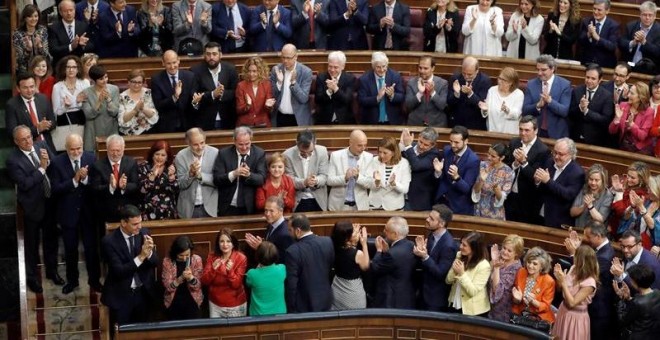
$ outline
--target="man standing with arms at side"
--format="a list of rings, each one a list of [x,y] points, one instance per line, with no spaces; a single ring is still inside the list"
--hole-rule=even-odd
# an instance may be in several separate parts
[[[549,148],[537,137],[538,127],[536,118],[530,115],[527,115],[522,117],[519,123],[519,136],[512,139],[509,144],[513,154],[513,160],[510,165],[514,171],[515,176],[511,191],[505,201],[505,215],[508,220],[530,224],[543,225],[543,220],[539,213],[542,204],[540,197],[536,192],[536,186],[534,182],[534,175],[537,169],[544,165],[550,153]]]
[[[286,250],[295,241],[289,232],[287,220],[283,217],[284,202],[279,196],[272,196],[267,198],[264,207],[264,216],[267,223],[266,232],[264,238],[248,233],[245,234],[245,241],[252,250],[256,250],[263,240],[273,243],[277,247],[279,258],[278,263],[284,263],[285,261]]]
[[[459,125],[464,126],[469,129],[486,130],[486,124],[487,120],[482,115],[478,103],[486,100],[488,91],[491,86],[491,81],[488,75],[480,71],[478,58],[468,56],[463,59],[461,73],[452,76],[448,85],[451,86],[447,99],[449,116],[449,126],[453,127]]]
[[[440,151],[436,148],[436,142],[438,138],[438,133],[433,127],[427,127],[419,133],[418,142],[413,142],[415,134],[411,134],[408,129],[403,129],[399,142],[403,157],[408,160],[411,168],[411,179],[408,198],[406,203],[405,210],[420,211],[426,211],[430,210],[434,202],[438,181],[434,174],[434,160],[441,157]]]
[[[355,78],[353,74],[349,72],[344,72],[346,61],[346,55],[341,51],[333,51],[328,56],[328,66],[327,71],[318,75],[316,81],[316,90],[315,101],[317,105],[314,120],[314,125],[337,124],[355,124],[355,118],[352,105],[353,105]]]
[[[70,134],[66,139],[65,143],[66,153],[61,154],[54,159],[51,166],[53,193],[57,199],[57,220],[62,230],[62,236],[65,249],[66,275],[67,284],[62,289],[62,294],[69,294],[79,285],[78,256],[79,233],[82,237],[89,287],[101,293],[99,256],[98,243],[99,235],[96,226],[93,221],[93,211],[91,183],[89,173],[95,162],[95,157],[93,153],[83,151],[83,140],[81,136],[76,134]]]
[[[571,137],[577,142],[598,146],[608,147],[608,140],[613,138],[609,135],[608,127],[614,116],[614,105],[612,99],[612,93],[599,85],[602,77],[602,70],[599,65],[591,64],[586,66],[585,79],[585,84],[577,87],[573,89],[570,111],[571,133]]]
[[[25,262],[28,288],[35,293],[43,293],[38,272],[40,231],[43,236],[43,251],[47,277],[58,285],[64,285],[64,280],[57,274],[58,235],[51,216],[51,184],[46,172],[49,166],[52,153],[44,141],[34,141],[29,127],[22,125],[17,125],[12,132],[14,142],[16,146],[7,159],[6,164],[8,175],[16,187],[18,205],[24,210],[23,221],[25,248]]]
[[[163,53],[162,60],[164,70],[154,74],[151,81],[152,97],[159,116],[159,120],[152,128],[149,133],[161,133],[180,132],[191,125],[190,115],[192,111],[191,101],[195,85],[195,79],[194,75],[190,70],[179,70],[180,61],[176,52],[172,50],[168,50]]]
[[[266,175],[265,154],[264,150],[251,144],[253,133],[249,127],[236,127],[233,135],[234,145],[219,150],[213,169],[213,182],[218,188],[218,216],[247,215],[255,212],[255,189],[263,185]]]
[[[226,62],[221,62],[222,56],[222,52],[220,46],[217,42],[208,42],[204,49],[204,62],[194,66],[190,69],[195,75],[197,83],[193,97],[192,105],[197,111],[193,119],[193,126],[202,128],[207,131],[215,129],[233,129],[235,124],[236,108],[235,92],[238,80],[238,75],[234,65]]]
[[[433,206],[426,219],[425,227],[429,232],[426,238],[420,235],[416,237],[413,252],[421,260],[423,271],[423,283],[421,296],[424,309],[431,311],[448,312],[448,297],[452,286],[445,283],[445,279],[456,257],[457,247],[452,235],[447,228],[452,219],[453,215],[452,211],[445,205],[440,204]]]
[[[178,152],[175,158],[175,165],[177,172],[177,178],[179,186],[179,194],[177,204],[178,213],[181,218],[217,217],[218,201],[218,191],[213,181],[213,169],[218,153],[218,149],[205,143],[207,137],[201,128],[191,128],[186,132],[185,137],[188,147]]]
[[[280,54],[282,63],[273,66],[270,76],[273,91],[272,92],[277,101],[274,108],[273,126],[281,127],[292,126],[307,126],[312,125],[312,120],[309,102],[309,96],[312,80],[312,72],[310,68],[302,64],[297,62],[297,50],[295,46],[291,44],[285,44]]]
[[[334,248],[331,238],[324,236],[317,236],[312,232],[309,219],[303,214],[295,214],[291,216],[289,230],[291,234],[296,240],[286,251],[285,263],[287,272],[286,279],[286,289],[287,309],[288,313],[296,313],[329,311],[332,303],[332,296],[330,274],[335,259]]]
[[[369,210],[368,197],[368,192],[366,188],[356,185],[357,180],[360,175],[360,169],[366,169],[368,165],[372,160],[373,156],[370,152],[366,151],[368,142],[366,134],[360,130],[353,130],[350,135],[349,140],[349,147],[331,153],[328,174],[327,184],[330,188],[328,203],[328,210],[332,211],[349,210]]]
[[[296,203],[294,208],[294,212],[326,211],[328,198],[326,184],[328,172],[328,156],[326,146],[316,145],[316,138],[314,134],[311,130],[307,129],[298,133],[296,140],[296,146],[287,149],[283,154],[286,160],[286,173],[292,177],[296,191]]]
[[[408,120],[408,125],[416,125],[436,127],[447,127],[448,123],[445,108],[447,104],[447,96],[448,86],[447,81],[438,76],[434,76],[435,62],[434,58],[429,55],[420,57],[418,65],[418,77],[414,77],[408,80],[405,101],[405,105],[409,113]]]

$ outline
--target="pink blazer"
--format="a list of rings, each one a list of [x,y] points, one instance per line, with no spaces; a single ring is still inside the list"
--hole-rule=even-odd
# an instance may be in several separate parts
[[[653,123],[654,114],[652,109],[649,106],[645,111],[639,112],[634,119],[634,124],[630,130],[635,141],[635,146],[639,151],[652,144],[653,140],[649,132]],[[626,122],[630,113],[630,103],[621,103],[620,105],[623,111],[621,119],[619,123],[615,124],[614,119],[609,126],[609,134],[618,134],[619,140],[620,142],[624,135],[626,128]]]
[[[174,298],[177,288],[172,285],[177,278],[176,273],[176,265],[168,256],[163,259],[161,278],[165,290],[164,297],[164,304],[166,308],[169,308]],[[195,278],[194,283],[187,283],[188,288],[195,302],[200,306],[203,300],[201,279],[203,267],[201,256],[192,254],[190,266]]]

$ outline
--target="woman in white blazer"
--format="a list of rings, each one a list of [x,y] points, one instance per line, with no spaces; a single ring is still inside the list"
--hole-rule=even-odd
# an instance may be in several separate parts
[[[408,192],[409,186],[411,179],[411,171],[410,166],[407,160],[401,156],[401,152],[395,139],[391,137],[385,137],[378,142],[378,157],[376,157],[369,163],[364,176],[360,176],[357,181],[357,184],[370,190],[369,195],[369,210],[386,210],[391,211],[403,209],[405,201],[405,196]]]
[[[519,8],[511,15],[505,36],[509,44],[508,44],[506,56],[510,58],[534,60],[540,55],[540,37],[543,30],[544,22],[543,16],[538,13],[538,0],[519,0]],[[520,48],[522,39],[524,39],[524,49]]]

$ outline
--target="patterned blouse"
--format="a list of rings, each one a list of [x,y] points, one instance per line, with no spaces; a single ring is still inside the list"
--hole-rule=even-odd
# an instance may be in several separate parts
[[[13,32],[12,41],[16,55],[17,74],[19,73],[28,71],[29,63],[32,58],[37,55],[42,55],[50,60],[47,28],[45,26],[39,25],[36,29],[35,33],[31,35],[27,33],[27,31],[20,29]],[[28,40],[31,40],[33,48],[29,49],[26,48]],[[41,42],[40,46],[36,46],[38,41]]]
[[[516,275],[522,264],[518,260],[508,266],[493,270],[500,270],[500,279],[498,285],[495,287],[490,286],[490,297],[491,309],[489,313],[489,318],[491,319],[508,323],[511,317],[513,300],[512,289],[514,285]]]
[[[514,176],[514,171],[507,165],[505,164],[498,169],[492,168],[488,173],[488,175],[482,187],[480,194],[472,193],[472,199],[475,203],[475,216],[479,216],[496,219],[505,220],[505,215],[504,202],[512,187]],[[498,200],[493,189],[497,185],[501,186],[502,198]],[[482,161],[480,165],[480,169],[488,169],[489,163]]]
[[[150,118],[145,115],[143,111],[138,112],[131,120],[124,122],[124,115],[135,108],[137,102],[132,99],[129,95],[130,90],[126,90],[120,94],[120,103],[119,112],[117,117],[118,119],[119,131],[124,135],[139,135],[151,129],[159,120],[158,111]],[[150,89],[144,88],[142,90],[142,98],[144,103],[144,107],[156,111],[152,98]]]
[[[161,174],[153,180],[149,180],[149,174],[153,165],[147,161],[139,166],[138,173],[140,184],[140,192],[144,195],[143,202],[139,205],[143,213],[142,219],[147,220],[174,219],[178,218],[176,206],[177,198],[179,190],[178,181],[175,179],[171,181],[167,173],[167,166]]]

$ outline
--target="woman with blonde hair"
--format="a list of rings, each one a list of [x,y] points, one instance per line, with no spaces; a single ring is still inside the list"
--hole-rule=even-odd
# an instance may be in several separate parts
[[[650,176],[648,183],[648,194],[644,197],[635,194],[631,194],[631,209],[629,213],[624,214],[621,224],[619,229],[623,231],[632,229],[640,233],[642,245],[645,249],[650,250],[657,256],[660,252],[660,181],[660,176]]]
[[[119,131],[124,135],[139,135],[151,129],[159,120],[159,116],[154,104],[151,94],[151,90],[143,85],[145,84],[145,73],[139,69],[134,69],[130,71],[128,76],[129,88],[120,94],[120,106],[118,116]]]
[[[82,78],[90,83],[90,85],[93,84],[93,80],[89,77],[89,71],[92,66],[97,65],[99,58],[98,54],[92,53],[86,53],[81,57],[82,71]]]
[[[519,89],[519,77],[515,69],[511,67],[505,67],[501,71],[498,77],[496,86],[492,86],[488,91],[485,101],[480,101],[478,104],[483,117],[488,119],[487,121],[488,131],[512,134],[518,134],[518,127],[524,100],[524,95],[523,91]]]
[[[519,5],[515,12],[511,15],[505,37],[508,42],[507,52],[506,56],[510,58],[534,60],[540,55],[540,38],[544,24],[544,17],[538,13],[539,7],[538,0],[519,0]]]
[[[424,51],[431,52],[454,53],[458,53],[458,35],[460,30],[457,26],[459,22],[459,11],[453,0],[433,0],[433,2],[427,10],[423,28],[424,40]]]
[[[139,42],[140,50],[145,56],[161,56],[163,52],[173,47],[173,35],[172,31],[173,27],[171,11],[169,7],[163,5],[161,0],[142,0],[142,5],[137,14],[138,24],[140,28],[140,33],[138,38]]]
[[[513,302],[512,313],[519,315],[525,312],[535,315],[544,320],[551,323],[555,322],[555,316],[551,307],[555,292],[555,282],[549,274],[552,260],[546,251],[539,247],[535,247],[528,250],[525,255],[523,260],[524,266],[518,271],[512,291]]]
[[[271,127],[271,122],[270,118],[276,99],[273,98],[271,84],[269,80],[269,72],[267,63],[261,57],[251,57],[244,64],[241,74],[241,80],[238,84],[235,92],[237,109],[237,126],[264,127]]]
[[[385,137],[378,142],[378,157],[374,157],[367,167],[364,171],[367,176],[360,176],[357,181],[357,185],[360,185],[370,190],[369,195],[369,202],[370,210],[386,210],[391,211],[403,209],[405,202],[405,196],[408,192],[409,186],[411,179],[411,170],[408,161],[402,157],[398,144],[393,137]]]
[[[278,196],[283,200],[285,213],[291,213],[295,205],[295,188],[293,180],[285,171],[287,162],[286,158],[281,153],[277,152],[270,155],[267,160],[267,164],[268,174],[262,186],[256,189],[255,204],[257,210],[263,210],[267,199],[272,196]]]
[[[553,10],[548,14],[545,27],[543,32],[546,43],[543,54],[548,54],[558,59],[565,59],[569,60],[574,59],[573,50],[573,46],[578,37],[580,21],[580,5],[578,0],[555,0]]]
[[[477,4],[468,6],[465,11],[464,19],[461,31],[464,36],[463,49],[463,55],[502,57],[502,45],[501,38],[504,33],[503,10],[499,7],[495,6],[497,0],[477,0]]]
[[[587,171],[585,184],[583,188],[575,199],[570,210],[571,217],[577,218],[573,226],[581,228],[585,227],[589,221],[593,220],[601,223],[605,223],[610,213],[611,206],[613,199],[613,195],[608,189],[608,172],[601,164],[593,164]]]
[[[513,301],[512,290],[516,275],[521,267],[520,257],[522,256],[524,249],[524,242],[523,238],[515,234],[510,234],[503,240],[501,248],[496,244],[492,245],[490,252],[491,256],[491,262],[492,271],[489,282],[489,294],[491,309],[488,316],[491,319],[509,323],[511,315],[511,309]]]
[[[633,163],[628,167],[627,174],[620,176],[616,174],[611,177],[612,186],[610,190],[614,196],[613,202],[611,206],[611,215],[609,221],[610,231],[615,235],[619,235],[623,233],[623,228],[620,233],[618,230],[625,215],[630,216],[635,208],[631,203],[632,196],[641,197],[646,197],[650,175],[650,170],[647,164],[643,162],[638,161]]]
[[[639,81],[629,88],[628,102],[623,102],[615,105],[615,116],[609,127],[609,133],[613,135],[618,135],[620,149],[630,152],[653,156],[653,140],[650,131],[654,118],[654,113],[650,105],[650,94],[648,85]]]

